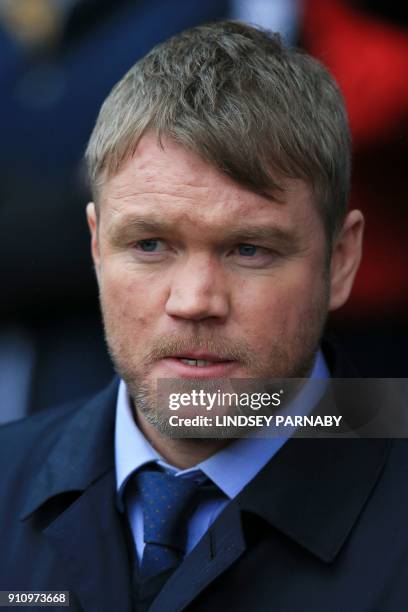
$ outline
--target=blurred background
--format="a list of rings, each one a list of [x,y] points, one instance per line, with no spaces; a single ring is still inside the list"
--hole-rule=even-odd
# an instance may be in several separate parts
[[[331,319],[329,328],[352,357],[362,377],[408,377],[408,235],[407,175],[408,79],[408,25],[406,4],[375,0],[147,0],[0,0],[0,288],[0,422],[9,421],[100,389],[112,377],[112,369],[105,349],[85,218],[85,206],[89,198],[82,163],[83,153],[102,101],[123,73],[155,44],[181,30],[200,23],[231,17],[281,32],[288,43],[302,47],[326,64],[335,76],[345,95],[353,135],[354,167],[351,206],[363,209],[367,221],[364,259],[350,303]]]

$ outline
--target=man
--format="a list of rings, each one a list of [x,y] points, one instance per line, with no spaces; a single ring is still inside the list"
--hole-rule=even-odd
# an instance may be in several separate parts
[[[1,585],[2,590],[69,591],[71,608],[85,611],[170,610],[402,610],[405,602],[407,536],[405,527],[407,451],[405,443],[386,440],[263,438],[232,440],[212,435],[192,437],[187,426],[184,437],[170,436],[168,407],[157,399],[162,379],[209,388],[214,380],[347,377],[354,374],[332,349],[319,350],[327,314],[347,301],[360,260],[364,218],[358,210],[347,211],[350,160],[347,121],[340,93],[325,69],[305,54],[283,48],[278,38],[242,24],[223,22],[191,29],[155,48],[129,71],[104,102],[86,153],[95,201],[86,208],[107,342],[119,379],[97,397],[8,426],[1,431],[3,489]],[[300,391],[303,413],[314,411],[317,398],[311,403]]]

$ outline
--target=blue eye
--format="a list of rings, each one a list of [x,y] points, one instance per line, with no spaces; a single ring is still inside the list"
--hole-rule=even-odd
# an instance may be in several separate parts
[[[256,255],[258,247],[254,245],[248,244],[240,244],[238,247],[239,254],[246,257],[250,257]]]
[[[146,239],[138,241],[138,245],[142,251],[147,252],[153,252],[157,250],[159,240],[157,239]]]

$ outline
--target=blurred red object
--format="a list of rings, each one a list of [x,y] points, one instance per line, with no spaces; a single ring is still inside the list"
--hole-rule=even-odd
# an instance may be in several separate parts
[[[342,312],[341,317],[399,315],[408,318],[408,188],[406,180],[407,173],[408,79],[408,31],[376,18],[344,0],[308,0],[304,2],[303,42],[307,51],[322,61],[336,77],[345,97],[353,139],[353,180],[350,207],[363,209],[367,222],[363,261],[350,302]]]

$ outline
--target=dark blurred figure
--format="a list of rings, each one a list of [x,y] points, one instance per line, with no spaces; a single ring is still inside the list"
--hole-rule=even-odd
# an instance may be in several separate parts
[[[0,202],[0,249],[2,298],[0,306],[0,392],[2,399],[0,422],[21,416],[16,407],[26,406],[27,411],[36,411],[64,399],[92,392],[105,384],[112,373],[103,340],[84,212],[88,196],[82,174],[81,155],[102,101],[123,72],[156,43],[187,27],[226,16],[227,3],[211,0],[201,3],[159,0],[4,0],[0,4]]]

